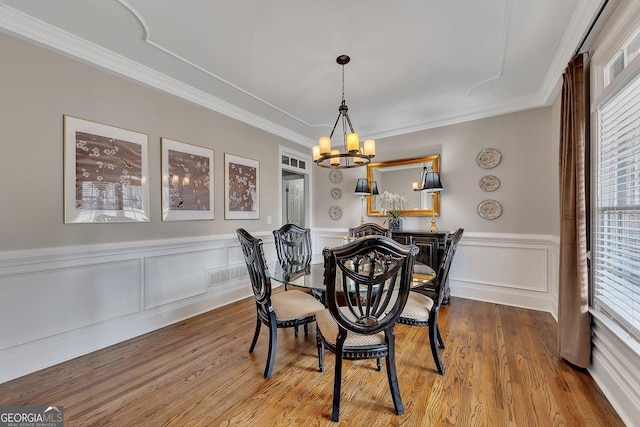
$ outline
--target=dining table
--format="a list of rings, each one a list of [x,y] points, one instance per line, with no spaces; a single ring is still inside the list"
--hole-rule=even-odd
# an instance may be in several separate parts
[[[292,286],[309,289],[313,295],[326,305],[325,295],[326,291],[326,287],[324,283],[324,257],[320,254],[314,254],[299,260],[283,261],[277,261],[269,265],[270,275],[272,279],[285,285],[285,289]],[[431,283],[436,278],[436,273],[432,268],[427,265],[415,262],[412,280],[412,288]]]

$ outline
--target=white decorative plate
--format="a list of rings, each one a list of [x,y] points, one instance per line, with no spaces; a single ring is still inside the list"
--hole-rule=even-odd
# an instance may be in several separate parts
[[[329,214],[332,220],[339,220],[342,216],[343,213],[341,208],[338,206],[332,206],[329,210]]]
[[[340,199],[342,196],[342,190],[339,188],[332,188],[331,191],[331,195],[333,198],[334,199]]]
[[[477,209],[479,216],[483,218],[488,220],[492,220],[497,218],[501,215],[502,211],[502,207],[498,201],[492,200],[484,200],[479,204]]]
[[[500,180],[495,176],[491,175],[487,175],[482,178],[479,183],[481,189],[485,191],[490,192],[495,191],[500,185]]]
[[[329,178],[331,182],[336,184],[341,182],[343,177],[341,170],[337,169],[335,169],[331,171],[329,175]]]
[[[478,165],[482,168],[486,169],[490,169],[496,167],[500,163],[501,159],[501,153],[497,150],[493,148],[488,148],[481,151],[478,155],[476,160]]]

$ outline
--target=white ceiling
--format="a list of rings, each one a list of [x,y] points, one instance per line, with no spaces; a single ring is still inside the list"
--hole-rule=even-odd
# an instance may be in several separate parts
[[[378,138],[484,117],[548,105],[555,97],[563,70],[596,15],[602,0],[359,0],[344,1],[266,0],[0,0],[0,29],[124,75],[310,147],[318,137],[329,132],[336,118],[341,96],[341,68],[334,60],[340,53],[349,55],[352,62],[345,66],[345,96],[354,127],[361,137]]]

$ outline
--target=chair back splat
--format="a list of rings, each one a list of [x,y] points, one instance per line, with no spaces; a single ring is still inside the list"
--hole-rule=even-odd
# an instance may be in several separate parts
[[[325,347],[336,354],[332,421],[339,421],[342,360],[377,359],[385,357],[388,380],[396,413],[401,415],[404,411],[399,389],[395,364],[395,335],[393,328],[407,301],[411,284],[413,267],[418,250],[416,246],[404,246],[385,236],[367,236],[342,246],[324,249],[325,277],[327,309],[317,313],[317,335],[320,370],[324,371],[324,351]]]
[[[278,229],[273,231],[277,255],[280,262],[284,262],[295,265],[308,265],[311,261],[312,252],[310,228],[302,228],[294,224],[288,223]],[[285,289],[287,288],[285,283]]]
[[[262,240],[256,238],[240,227],[236,232],[241,245],[256,304],[256,310],[257,316],[255,333],[249,350],[250,354],[254,349],[257,342],[262,323],[269,328],[269,349],[264,374],[264,378],[270,378],[274,366],[277,338],[277,328],[297,327],[299,325],[305,325],[305,336],[307,332],[306,325],[314,321],[316,312],[325,309],[323,305],[310,295],[304,292],[296,290],[277,293],[272,295],[271,280],[268,268],[265,260]]]
[[[384,236],[391,237],[391,231],[375,223],[366,223],[357,227],[349,228],[349,237],[353,237],[357,238],[372,235]]]

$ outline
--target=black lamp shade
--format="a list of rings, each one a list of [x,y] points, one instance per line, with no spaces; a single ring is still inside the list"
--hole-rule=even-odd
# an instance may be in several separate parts
[[[378,188],[376,180],[372,181],[372,192],[371,194],[375,196],[375,195],[379,195],[379,192]]]
[[[359,178],[357,181],[356,190],[355,188],[354,194],[361,195],[367,195],[371,193],[371,192],[368,181],[366,178]]]
[[[438,192],[444,190],[441,182],[440,177],[438,172],[428,172],[425,177],[423,189],[424,190],[432,192]]]

